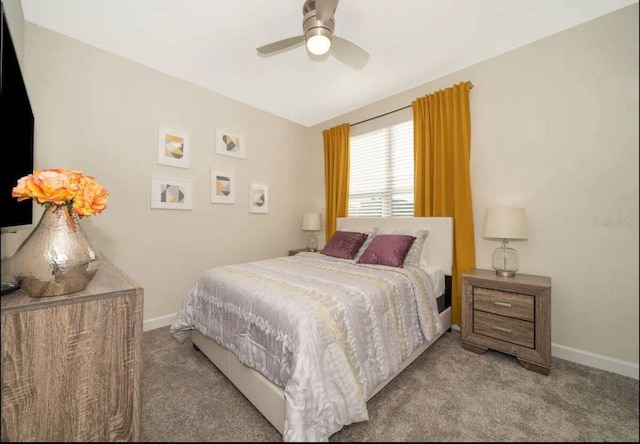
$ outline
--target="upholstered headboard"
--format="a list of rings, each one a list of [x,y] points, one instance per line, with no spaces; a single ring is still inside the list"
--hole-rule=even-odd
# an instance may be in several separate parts
[[[429,265],[438,266],[448,275],[452,275],[453,239],[453,219],[449,217],[384,217],[380,218],[337,218],[337,230],[362,232],[371,231],[375,227],[387,230],[414,230],[428,228],[429,232],[424,244],[422,256]]]

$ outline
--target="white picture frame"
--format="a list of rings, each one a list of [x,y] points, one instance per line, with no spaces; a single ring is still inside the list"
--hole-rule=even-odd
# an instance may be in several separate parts
[[[151,208],[158,209],[185,210],[191,210],[193,201],[192,181],[188,180],[174,179],[158,177],[152,177],[151,182]]]
[[[269,199],[268,184],[263,182],[253,181],[249,183],[249,213],[257,213],[264,214],[268,213]]]
[[[222,129],[216,129],[216,154],[242,159],[246,159],[246,141],[244,135],[232,132]]]
[[[226,204],[235,204],[235,198],[237,185],[235,173],[234,171],[211,168],[211,203]]]
[[[186,130],[163,125],[160,124],[158,138],[158,164],[189,169],[191,148],[190,143],[190,133]]]

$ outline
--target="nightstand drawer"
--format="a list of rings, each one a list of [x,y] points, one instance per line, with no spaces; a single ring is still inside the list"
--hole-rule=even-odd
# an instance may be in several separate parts
[[[474,311],[473,333],[479,334],[508,342],[530,348],[534,348],[534,323],[479,311]]]
[[[508,292],[478,287],[473,288],[473,309],[532,322],[534,321],[534,297],[529,295]]]

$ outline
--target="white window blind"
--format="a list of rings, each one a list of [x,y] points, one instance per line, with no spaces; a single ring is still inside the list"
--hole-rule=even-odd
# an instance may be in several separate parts
[[[413,120],[356,136],[350,138],[350,180],[348,217],[368,217],[413,216],[414,198],[413,125]]]

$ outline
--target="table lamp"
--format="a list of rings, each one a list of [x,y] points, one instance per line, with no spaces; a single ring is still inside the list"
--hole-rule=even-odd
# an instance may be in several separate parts
[[[517,252],[507,244],[509,240],[526,240],[528,235],[525,212],[524,208],[513,208],[504,207],[500,208],[491,208],[486,210],[484,224],[484,230],[483,237],[487,239],[497,239],[502,241],[502,245],[494,251],[492,258],[492,266],[495,270],[497,275],[509,277],[515,276],[516,272],[519,268],[519,257]]]
[[[315,233],[316,231],[320,231],[322,229],[321,224],[321,213],[305,213],[303,217],[302,230],[304,231],[308,231],[309,233],[307,244],[307,250],[313,252],[317,251],[317,237]]]

